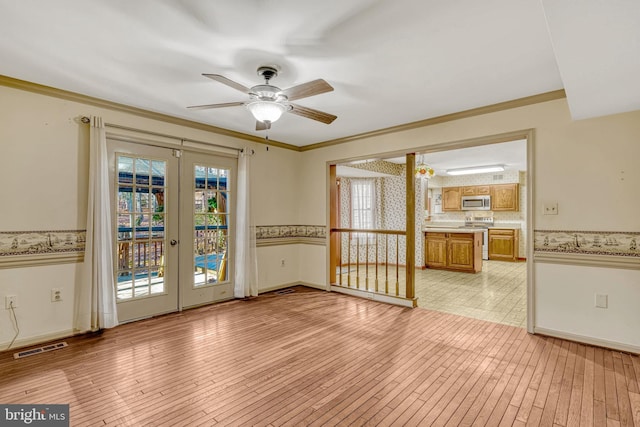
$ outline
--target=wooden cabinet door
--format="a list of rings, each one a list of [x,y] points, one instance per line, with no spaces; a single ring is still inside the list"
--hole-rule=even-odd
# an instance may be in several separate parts
[[[442,207],[443,211],[461,211],[461,187],[444,187],[442,190]]]
[[[491,211],[519,211],[519,184],[515,183],[516,184],[501,184],[492,186]]]
[[[474,243],[472,238],[464,237],[458,237],[454,234],[452,234],[448,241],[448,266],[452,268],[473,270],[474,264],[473,248]]]
[[[445,267],[447,259],[447,240],[444,233],[426,233],[425,246],[425,264],[429,267]]]
[[[490,195],[491,193],[491,186],[489,185],[483,185],[479,186],[475,186],[475,194],[478,195]]]
[[[477,186],[465,186],[463,187],[462,188],[461,195],[464,196],[473,196],[477,194]]]
[[[489,259],[492,260],[515,261],[517,258],[518,249],[516,244],[518,241],[516,237],[517,230],[498,230],[490,229],[488,237],[488,245]]]

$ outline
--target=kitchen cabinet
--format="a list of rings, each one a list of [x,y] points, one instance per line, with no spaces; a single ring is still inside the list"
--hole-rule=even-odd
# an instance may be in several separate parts
[[[488,254],[489,260],[497,260],[514,262],[518,260],[519,242],[519,229],[510,229],[490,228],[488,231]]]
[[[459,232],[425,232],[425,263],[428,268],[436,268],[477,273],[482,270],[482,232],[474,232],[463,231]]]
[[[488,195],[492,194],[491,193],[491,186],[489,185],[479,185],[477,186],[466,186],[462,187],[461,195],[464,196]]]
[[[512,184],[500,184],[491,186],[491,211],[519,211],[519,184],[514,183]]]
[[[442,211],[461,211],[461,187],[444,187],[442,190]]]
[[[427,266],[439,268],[446,267],[447,261],[447,242],[446,233],[430,233],[426,233],[425,256],[426,264]]]

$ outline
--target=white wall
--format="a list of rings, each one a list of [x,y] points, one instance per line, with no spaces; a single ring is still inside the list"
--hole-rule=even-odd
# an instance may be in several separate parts
[[[301,177],[303,187],[308,189],[300,203],[301,221],[318,223],[326,213],[326,163],[364,157],[384,157],[383,154],[417,150],[422,147],[530,129],[534,129],[534,166],[532,182],[526,182],[534,191],[533,205],[527,207],[536,230],[585,230],[640,231],[640,193],[637,189],[640,184],[640,143],[640,111],[572,122],[565,99],[557,100],[364,139],[304,152],[302,163],[306,173]],[[590,284],[594,283],[582,265],[566,265],[564,269],[572,274],[561,274],[552,268],[548,274],[535,278],[536,307],[535,326],[569,333],[572,318],[580,319],[582,335],[630,345],[636,345],[640,323],[637,307],[627,304],[618,305],[602,312],[597,318],[584,316],[592,307],[593,291]],[[616,276],[619,285],[606,290],[611,301],[639,301],[637,291],[640,286],[637,275],[624,273]],[[542,203],[558,202],[559,215],[542,216]],[[563,320],[556,313],[558,297],[567,298],[573,296],[575,304],[562,306]],[[327,278],[318,271],[314,281],[324,283]],[[608,277],[616,269],[605,269],[603,276]],[[547,268],[536,262],[536,271]],[[572,275],[583,281],[570,282]]]

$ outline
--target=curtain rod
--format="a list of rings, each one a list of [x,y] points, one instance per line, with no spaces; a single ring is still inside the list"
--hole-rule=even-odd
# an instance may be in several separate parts
[[[109,123],[105,123],[105,127],[106,126],[118,129],[131,131],[156,136],[175,139],[178,140],[198,143],[230,150],[234,150],[238,152],[244,152],[244,148],[237,148],[208,142],[179,137],[172,135],[160,133],[138,129]],[[81,116],[80,121],[85,124],[89,124],[91,121],[90,117],[86,116]]]

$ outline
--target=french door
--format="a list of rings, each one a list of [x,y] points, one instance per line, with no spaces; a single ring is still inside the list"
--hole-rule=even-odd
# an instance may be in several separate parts
[[[110,171],[113,228],[114,232],[114,259],[117,305],[119,322],[124,322],[178,310],[178,235],[179,159],[174,156],[173,150],[108,139],[108,152]]]
[[[230,256],[233,245],[235,194],[235,182],[237,159],[190,152],[185,152],[182,157],[181,206],[181,237],[180,278],[183,306],[186,307],[204,304],[233,297],[233,257]]]
[[[233,256],[232,258],[235,197],[235,182],[237,159],[192,152],[182,152],[178,156],[176,150],[108,139],[114,243],[114,262],[118,317],[121,323],[233,297]]]

